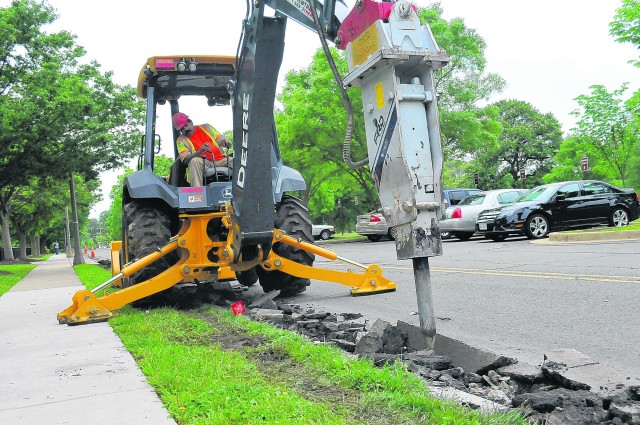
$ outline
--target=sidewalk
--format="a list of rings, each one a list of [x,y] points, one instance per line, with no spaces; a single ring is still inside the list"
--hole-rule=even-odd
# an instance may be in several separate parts
[[[114,425],[119,424],[175,424],[131,356],[106,322],[74,327],[58,324],[56,314],[71,304],[71,296],[79,289],[84,289],[72,268],[71,260],[61,253],[40,264],[18,284],[0,298],[0,424],[15,425],[45,424],[49,425],[70,424]]]

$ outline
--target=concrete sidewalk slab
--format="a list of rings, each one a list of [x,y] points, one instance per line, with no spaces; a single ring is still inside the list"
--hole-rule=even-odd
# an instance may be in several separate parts
[[[129,353],[107,323],[71,327],[59,325],[56,319],[57,313],[70,305],[72,295],[82,287],[68,259],[63,255],[54,255],[48,261],[41,263],[17,285],[0,298],[0,424],[93,424],[175,424]]]

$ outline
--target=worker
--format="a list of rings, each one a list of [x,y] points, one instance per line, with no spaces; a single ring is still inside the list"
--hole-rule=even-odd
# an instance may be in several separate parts
[[[191,187],[199,187],[203,186],[203,175],[204,171],[203,167],[209,168],[214,167],[227,167],[232,168],[232,160],[221,147],[226,148],[231,147],[232,143],[222,134],[209,124],[194,125],[191,119],[184,113],[178,112],[173,115],[173,127],[181,133],[176,140],[178,154],[181,161],[188,167],[189,180]]]

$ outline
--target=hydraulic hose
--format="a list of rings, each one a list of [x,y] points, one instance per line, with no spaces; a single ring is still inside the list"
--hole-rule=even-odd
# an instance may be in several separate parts
[[[350,99],[342,82],[342,79],[338,71],[325,38],[318,18],[316,14],[315,4],[315,0],[307,0],[315,26],[326,57],[341,95],[342,101],[347,112],[347,125],[345,134],[345,138],[343,146],[343,160],[350,168],[355,169],[360,168],[368,163],[368,157],[362,160],[354,163],[351,158],[351,142],[353,130],[353,108]]]

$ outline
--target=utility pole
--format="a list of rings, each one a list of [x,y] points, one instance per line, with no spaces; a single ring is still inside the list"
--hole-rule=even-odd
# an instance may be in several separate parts
[[[78,215],[76,202],[75,189],[75,183],[74,178],[72,173],[70,173],[70,193],[71,197],[72,209],[74,233],[74,256],[73,265],[84,264],[84,260],[82,254],[80,244],[80,240],[78,219]]]
[[[65,206],[65,221],[66,225],[65,230],[65,242],[66,254],[68,258],[72,255],[71,246],[70,235],[69,216],[68,207]]]

